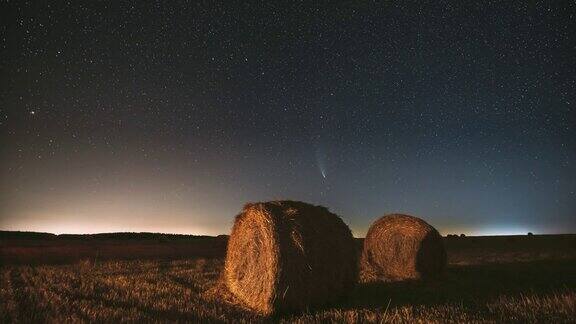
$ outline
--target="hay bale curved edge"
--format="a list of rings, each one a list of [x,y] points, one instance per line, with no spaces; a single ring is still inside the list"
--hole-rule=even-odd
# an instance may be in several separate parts
[[[292,311],[301,311],[313,306],[332,302],[346,294],[356,284],[358,275],[357,258],[353,237],[349,228],[340,218],[323,207],[295,201],[274,201],[248,204],[236,218],[228,244],[223,279],[229,291],[245,305],[263,315]]]
[[[412,279],[427,279],[436,277],[442,273],[446,266],[447,258],[442,238],[436,229],[421,219],[412,216],[400,214],[390,214],[382,217],[372,224],[365,238],[360,264],[360,276],[362,282],[383,281],[392,281]]]

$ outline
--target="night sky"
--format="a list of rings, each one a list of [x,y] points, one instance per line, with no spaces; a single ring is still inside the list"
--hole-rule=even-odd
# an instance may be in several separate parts
[[[329,207],[348,223],[356,236],[364,236],[372,221],[386,213],[403,212],[422,217],[444,234],[576,233],[576,2],[498,1],[370,2],[363,1],[324,5],[311,1],[281,3],[262,2],[162,1],[153,2],[93,1],[1,1],[0,13],[2,41],[0,60],[1,159],[0,164],[0,229],[69,233],[141,231],[216,235],[229,232],[234,217],[246,202],[279,199],[301,200]]]

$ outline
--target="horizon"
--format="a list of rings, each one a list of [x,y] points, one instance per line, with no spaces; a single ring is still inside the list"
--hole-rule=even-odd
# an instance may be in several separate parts
[[[35,230],[25,230],[0,228],[0,231],[7,232],[36,233],[59,235],[87,235],[110,234],[121,234],[125,233],[132,234],[157,234],[176,235],[199,236],[209,236],[214,237],[222,235],[230,235],[230,231],[219,233],[207,233],[180,231],[171,232],[153,231],[145,231],[122,229],[115,231],[90,231],[64,232]],[[467,237],[498,236],[524,236],[531,232],[534,235],[575,235],[576,232],[537,232],[528,230],[528,231],[523,232],[519,230],[516,231],[512,230],[508,231],[504,230],[493,230],[469,232],[448,231],[444,231],[440,228],[436,228],[443,237],[450,235],[459,235],[463,234]],[[355,238],[365,238],[366,232],[359,234],[352,230],[352,233]]]
[[[0,232],[21,233],[47,234],[56,236],[65,235],[97,235],[120,234],[155,234],[159,235],[192,236],[205,236],[210,237],[227,236],[231,235],[226,233],[216,234],[192,234],[188,233],[154,232],[134,232],[130,231],[110,232],[97,232],[75,233],[67,233],[69,232],[60,233],[33,231],[7,230],[0,229]],[[504,233],[470,234],[462,233],[448,233],[446,234],[440,233],[442,237],[447,237],[450,235],[459,236],[463,234],[467,237],[497,237],[520,236],[526,236],[530,233],[535,236],[544,236],[567,235],[576,235],[576,233],[569,232],[561,233],[538,233],[529,232],[525,233],[512,233],[508,234]],[[361,239],[365,238],[365,236],[359,236],[353,235],[354,238]]]

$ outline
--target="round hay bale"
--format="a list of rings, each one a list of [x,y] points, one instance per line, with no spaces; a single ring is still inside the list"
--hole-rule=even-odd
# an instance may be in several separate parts
[[[447,258],[442,238],[436,229],[421,219],[412,216],[399,214],[393,214],[382,217],[372,224],[366,236],[360,263],[360,274],[362,282],[379,281],[391,281],[411,279],[425,279],[437,276],[445,269]]]
[[[247,306],[264,315],[293,311],[307,310],[310,306],[332,302],[341,297],[353,287],[357,280],[357,255],[352,234],[347,225],[336,215],[329,212],[326,208],[295,201],[274,201],[248,204],[236,218],[229,240],[223,277],[227,287],[234,296]]]

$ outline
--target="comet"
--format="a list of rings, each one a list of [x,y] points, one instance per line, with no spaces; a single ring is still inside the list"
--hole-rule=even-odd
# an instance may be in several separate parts
[[[318,167],[323,178],[326,179],[326,170],[324,161],[324,157],[320,150],[317,150],[316,153],[316,159]]]

